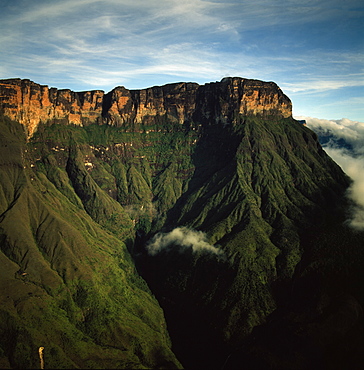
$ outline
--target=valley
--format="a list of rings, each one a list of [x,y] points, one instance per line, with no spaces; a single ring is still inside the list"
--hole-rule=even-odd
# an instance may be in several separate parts
[[[358,368],[362,363],[363,290],[362,277],[364,233],[351,229],[345,222],[350,205],[345,193],[351,180],[323,150],[315,133],[292,118],[291,102],[275,83],[234,77],[210,84],[179,83],[133,91],[118,87],[108,93],[97,91],[79,93],[42,86],[28,80],[13,79],[0,81],[1,102],[0,209],[1,283],[0,366],[6,368],[34,368],[39,366],[38,347],[44,347],[45,368],[187,368],[235,369],[244,366],[255,369]]]

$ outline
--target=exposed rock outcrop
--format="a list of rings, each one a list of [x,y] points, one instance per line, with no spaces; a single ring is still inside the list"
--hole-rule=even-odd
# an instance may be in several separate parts
[[[233,122],[237,114],[248,115],[276,115],[286,117],[290,117],[292,113],[292,105],[290,100],[275,83],[233,77],[235,78],[224,78],[221,82],[211,83],[202,86],[195,83],[177,83],[140,90],[129,90],[123,87],[117,87],[107,94],[100,90],[80,92],[74,92],[70,90],[60,90],[35,83],[29,80],[11,79],[0,81],[0,108],[6,116],[18,121],[25,126],[29,137],[31,137],[41,122],[62,122],[68,124],[83,125],[104,123],[119,126],[125,124],[133,125],[152,120],[159,116],[165,116],[173,122],[183,123],[187,121],[191,121],[196,114],[208,120],[212,117],[216,121],[227,123]]]
[[[25,126],[29,137],[35,132],[40,122],[44,122],[55,121],[78,125],[84,125],[90,123],[98,123],[101,117],[104,92],[99,90],[82,92],[74,92],[68,89],[60,90],[43,85],[37,84],[29,80],[14,79],[0,80],[0,106],[5,115],[14,120],[19,122]]]
[[[138,90],[117,87],[108,93],[59,90],[20,79],[0,81],[0,302],[0,368],[39,368],[38,348],[44,346],[45,366],[51,368],[185,368],[191,369],[254,368],[288,369],[319,368],[362,369],[362,275],[364,234],[350,229],[344,222],[349,205],[344,196],[351,181],[322,149],[314,132],[292,118],[290,101],[274,83],[231,77],[201,86],[194,83],[178,83]],[[188,238],[188,246],[172,238],[155,254],[150,254],[149,241],[168,235],[178,228],[194,231],[213,248],[222,252],[217,255],[195,247],[195,238]]]

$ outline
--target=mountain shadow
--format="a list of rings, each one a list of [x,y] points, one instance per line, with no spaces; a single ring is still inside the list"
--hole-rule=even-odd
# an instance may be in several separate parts
[[[26,80],[12,79],[1,82],[0,193],[1,302],[0,341],[0,365],[6,368],[34,368],[39,366],[39,348],[44,347],[45,368],[117,368],[304,369],[308,368],[355,369],[362,367],[363,313],[363,280],[362,276],[364,232],[350,228],[346,222],[350,204],[345,195],[351,181],[322,148],[315,133],[292,118],[292,104],[275,83],[227,77],[219,82],[204,85],[180,83],[132,91],[119,86],[106,94],[100,91],[78,93],[67,90],[49,89]]]

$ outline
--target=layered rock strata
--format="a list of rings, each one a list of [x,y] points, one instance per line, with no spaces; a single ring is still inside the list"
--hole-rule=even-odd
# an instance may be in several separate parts
[[[104,92],[99,90],[82,92],[74,92],[68,89],[60,90],[43,85],[37,84],[29,80],[14,79],[0,80],[0,107],[4,114],[10,118],[19,122],[25,126],[27,130],[28,136],[32,136],[36,130],[40,122],[58,121],[62,121],[69,124],[84,125],[88,123],[97,123],[101,117]]]
[[[183,123],[192,120],[197,113],[199,117],[227,123],[232,122],[237,114],[248,115],[276,115],[289,118],[292,114],[292,105],[290,100],[275,83],[234,77],[230,77],[218,82],[201,85],[194,83],[176,83],[139,90],[129,90],[123,87],[117,87],[106,94],[100,90],[74,92],[68,89],[61,90],[38,84],[26,79],[14,79],[0,80],[0,110],[7,116],[14,120],[18,121],[25,126],[29,137],[31,137],[41,122],[60,122],[82,126],[90,124],[107,124],[119,126],[126,124],[137,124],[158,116],[164,116],[173,122]]]

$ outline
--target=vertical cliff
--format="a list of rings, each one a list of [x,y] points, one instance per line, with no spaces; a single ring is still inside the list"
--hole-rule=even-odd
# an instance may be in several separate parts
[[[0,103],[2,134],[0,138],[0,257],[5,267],[0,272],[0,297],[7,305],[0,312],[0,363],[20,368],[38,364],[38,347],[45,347],[45,366],[104,368],[177,368],[181,363],[188,368],[291,368],[346,368],[348,363],[360,363],[362,313],[362,269],[364,234],[353,232],[344,222],[349,204],[344,195],[351,181],[323,150],[313,132],[292,118],[291,102],[275,83],[233,77],[209,84],[178,83],[138,90],[117,87],[104,95],[103,91],[79,92],[55,89],[18,79],[0,81]],[[47,321],[40,320],[46,313]]]
[[[117,87],[107,94],[100,90],[80,92],[74,92],[70,90],[60,90],[37,84],[28,80],[14,79],[0,80],[0,109],[10,118],[18,121],[25,126],[29,137],[33,135],[40,123],[58,122],[83,126],[91,124],[107,124],[119,126],[126,125],[131,130],[144,122],[154,121],[160,117],[164,117],[171,121],[181,124],[192,121],[196,116],[228,123],[236,120],[237,114],[266,116],[273,115],[285,117],[290,117],[292,113],[291,102],[275,83],[238,78],[225,78],[220,82],[212,83],[201,86],[195,83],[177,83],[140,90],[129,90],[123,87]]]
[[[101,117],[104,92],[99,90],[82,92],[74,92],[68,89],[60,90],[43,85],[37,84],[29,80],[14,79],[0,80],[0,109],[8,117],[19,122],[25,126],[29,137],[33,135],[40,123],[53,122],[64,122],[69,124],[82,125],[99,122]]]

